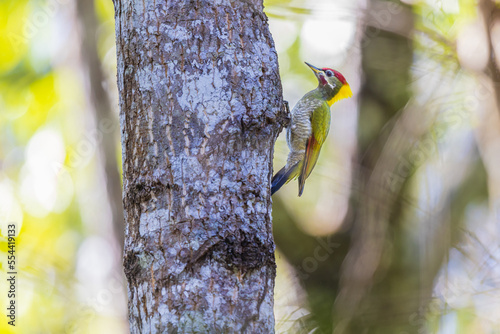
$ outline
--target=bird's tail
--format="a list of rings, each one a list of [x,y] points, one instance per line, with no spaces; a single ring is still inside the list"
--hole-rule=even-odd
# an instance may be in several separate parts
[[[285,184],[295,177],[297,176],[298,168],[299,163],[297,163],[288,169],[286,169],[286,166],[284,167],[273,176],[272,180],[271,191],[271,195],[272,195],[277,191]]]

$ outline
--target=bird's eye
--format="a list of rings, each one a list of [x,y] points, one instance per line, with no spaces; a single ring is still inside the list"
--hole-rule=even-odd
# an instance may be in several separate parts
[[[324,73],[326,73],[327,77],[332,77],[333,76],[333,72],[330,70],[328,70]]]

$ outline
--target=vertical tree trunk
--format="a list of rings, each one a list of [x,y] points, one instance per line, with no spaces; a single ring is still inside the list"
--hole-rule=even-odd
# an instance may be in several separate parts
[[[418,311],[421,304],[418,272],[420,263],[406,253],[411,246],[407,241],[408,237],[405,230],[406,186],[409,175],[398,178],[401,167],[400,158],[405,158],[412,146],[419,139],[412,136],[411,127],[402,115],[409,109],[407,105],[412,95],[410,71],[413,57],[413,48],[411,37],[413,26],[413,14],[410,7],[398,1],[370,0],[362,46],[362,67],[365,81],[359,93],[360,107],[359,128],[364,136],[359,138],[360,170],[354,182],[360,186],[360,192],[354,196],[351,246],[341,269],[342,274],[334,311],[335,333],[360,333],[369,329],[370,333],[415,333],[420,329],[409,320],[411,315]],[[425,297],[431,295],[427,286]],[[409,174],[415,172],[411,164]]]
[[[105,186],[111,213],[112,227],[118,248],[118,255],[123,250],[124,232],[124,223],[123,208],[121,200],[121,185],[116,153],[117,126],[108,126],[111,124],[117,124],[116,116],[113,113],[108,94],[102,85],[105,77],[99,57],[97,49],[97,39],[98,21],[95,15],[94,1],[77,1],[77,16],[81,25],[81,35],[82,40],[81,45],[82,60],[88,75],[89,102],[94,113],[95,130],[97,134],[101,135],[102,139],[99,143],[99,163],[105,178],[106,182]],[[112,239],[113,235],[108,237]]]
[[[270,333],[274,331],[273,294],[275,272],[274,249],[271,227],[271,204],[269,186],[272,170],[273,145],[284,118],[277,58],[261,0],[240,1],[236,0],[203,1],[180,0],[115,0],[117,46],[123,156],[124,202],[126,223],[124,265],[129,285],[129,312],[131,332],[228,333]]]

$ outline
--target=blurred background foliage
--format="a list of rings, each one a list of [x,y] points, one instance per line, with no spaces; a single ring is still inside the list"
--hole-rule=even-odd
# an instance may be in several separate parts
[[[285,99],[293,106],[305,92],[316,87],[315,78],[302,61],[342,71],[356,96],[333,105],[330,135],[313,174],[307,181],[304,195],[298,199],[296,181],[286,186],[272,199],[278,270],[275,294],[276,332],[285,333],[497,333],[500,326],[500,116],[500,2],[491,0],[352,1],[330,0],[266,0],[265,5],[278,55]],[[121,266],[122,215],[120,187],[120,157],[113,5],[111,0],[1,0],[0,5],[0,175],[1,271],[6,275],[6,224],[17,223],[18,304],[16,329],[7,325],[6,312],[0,312],[0,333],[127,333],[126,292]],[[283,166],[288,152],[283,134],[275,146],[275,169]],[[0,280],[2,308],[7,306],[7,281]]]

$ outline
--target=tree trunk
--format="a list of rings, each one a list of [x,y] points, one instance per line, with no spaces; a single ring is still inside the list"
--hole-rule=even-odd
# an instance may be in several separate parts
[[[118,165],[116,148],[118,132],[116,116],[113,114],[109,96],[103,85],[105,77],[99,57],[97,47],[98,42],[97,37],[98,23],[95,13],[94,1],[77,1],[77,15],[81,25],[81,33],[82,37],[81,47],[82,59],[88,79],[88,91],[90,106],[94,113],[95,133],[103,137],[98,144],[99,154],[99,166],[102,170],[106,182],[105,186],[111,214],[112,228],[119,251],[116,253],[120,255],[123,250],[124,232],[124,223],[123,208],[121,200],[121,184]],[[110,234],[109,239],[114,239]]]
[[[126,219],[124,266],[128,281],[130,332],[207,333],[270,333],[274,332],[273,293],[275,272],[274,249],[271,228],[271,214],[270,183],[274,142],[285,119],[276,53],[268,27],[261,0],[178,1],[160,0],[115,0],[118,65],[118,86],[120,93],[120,119],[122,135],[125,221]]]
[[[417,132],[412,130],[407,114],[413,114],[408,105],[412,95],[410,71],[413,57],[412,33],[413,25],[413,14],[410,7],[398,1],[370,0],[362,45],[362,66],[364,82],[359,94],[360,108],[359,133],[364,135],[359,137],[359,171],[354,181],[359,186],[358,192],[353,195],[352,237],[350,249],[342,266],[339,290],[334,309],[335,334],[368,332],[373,333],[415,333],[420,329],[409,320],[428,299],[421,301],[423,293],[418,286],[420,277],[418,273],[420,262],[407,254],[410,246],[404,223],[408,218],[405,213],[412,203],[408,205],[407,182],[416,167],[411,164],[407,175],[400,176],[401,162],[411,151],[412,145],[419,139],[411,135]],[[425,284],[425,298],[429,298],[430,291]]]

